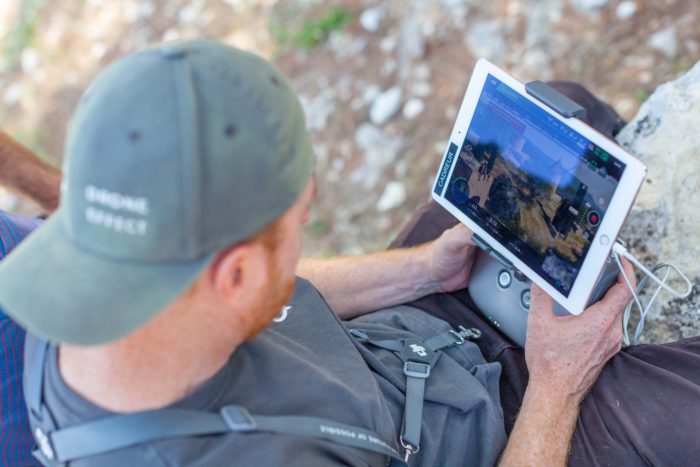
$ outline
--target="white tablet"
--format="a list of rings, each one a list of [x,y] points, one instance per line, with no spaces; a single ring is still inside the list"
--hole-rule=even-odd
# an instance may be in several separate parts
[[[614,142],[576,118],[566,118],[526,93],[525,86],[483,58],[477,63],[464,98],[434,185],[432,197],[572,314],[580,314],[584,309],[619,232],[645,177],[646,167]]]

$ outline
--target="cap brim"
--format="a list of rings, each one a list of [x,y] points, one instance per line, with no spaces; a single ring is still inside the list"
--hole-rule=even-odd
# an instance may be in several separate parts
[[[192,261],[164,262],[143,262],[115,260],[87,251],[70,240],[65,233],[60,210],[34,232],[0,264],[0,304],[8,314],[30,331],[51,340],[80,345],[91,345],[105,343],[126,335],[143,325],[161,311],[188,287],[211,260],[214,254]]]

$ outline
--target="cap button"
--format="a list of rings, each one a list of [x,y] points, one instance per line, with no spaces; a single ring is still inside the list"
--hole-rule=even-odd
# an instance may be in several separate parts
[[[180,59],[186,56],[189,51],[181,44],[173,43],[175,44],[166,44],[161,47],[161,52],[166,59]]]

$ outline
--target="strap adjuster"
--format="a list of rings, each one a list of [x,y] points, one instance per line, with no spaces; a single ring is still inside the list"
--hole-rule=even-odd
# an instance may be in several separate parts
[[[420,451],[420,446],[414,446],[406,441],[402,435],[399,438],[401,446],[404,448],[404,463],[409,464],[409,458]]]
[[[34,437],[36,441],[38,449],[48,460],[53,461],[55,457],[55,452],[48,434],[44,433],[44,431],[38,426],[34,431]]]
[[[258,427],[256,422],[247,410],[242,407],[233,405],[228,405],[220,409],[220,415],[228,427],[235,432],[249,432],[257,430]]]
[[[426,379],[429,377],[431,368],[429,364],[418,362],[408,360],[404,364],[404,374],[409,377],[412,377],[422,379]]]
[[[449,331],[457,340],[454,345],[460,345],[469,340],[478,340],[481,336],[481,331],[476,328],[466,328],[462,325],[459,325],[457,328]]]

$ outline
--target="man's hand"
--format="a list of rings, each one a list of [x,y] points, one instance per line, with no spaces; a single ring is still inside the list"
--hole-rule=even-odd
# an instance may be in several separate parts
[[[443,233],[437,240],[411,248],[397,249],[355,257],[324,259],[302,259],[297,270],[299,275],[308,279],[319,289],[336,313],[344,320],[372,311],[408,302],[436,292],[456,290],[466,286],[477,249],[471,241],[472,232],[461,223]]]
[[[552,312],[552,299],[541,289],[533,284],[531,293],[532,303],[529,315],[525,351],[526,360],[530,375],[530,385],[537,387],[556,387],[558,391],[568,391],[568,395],[580,401],[596,380],[605,363],[620,350],[622,335],[621,319],[625,306],[633,298],[621,275],[619,275],[617,283],[608,291],[602,300],[592,305],[579,316],[557,317]],[[628,261],[622,261],[628,277],[633,280],[634,272]]]
[[[599,375],[605,363],[620,350],[622,331],[621,316],[626,305],[632,296],[620,275],[618,281],[606,294],[603,299],[587,309],[579,316],[558,317],[553,314],[552,301],[539,287],[533,285],[531,293],[532,299],[529,317],[525,349],[526,360],[530,374],[530,380],[524,396],[522,407],[500,464],[506,466],[514,465],[561,466],[565,465],[578,414],[580,403]],[[632,267],[626,260],[622,263],[629,278],[634,279]]]
[[[476,254],[478,249],[471,239],[473,232],[463,224],[459,223],[457,225],[446,231],[437,239],[427,246],[427,261],[429,273],[436,285],[436,290],[442,292],[449,292],[463,288],[467,286]]]

